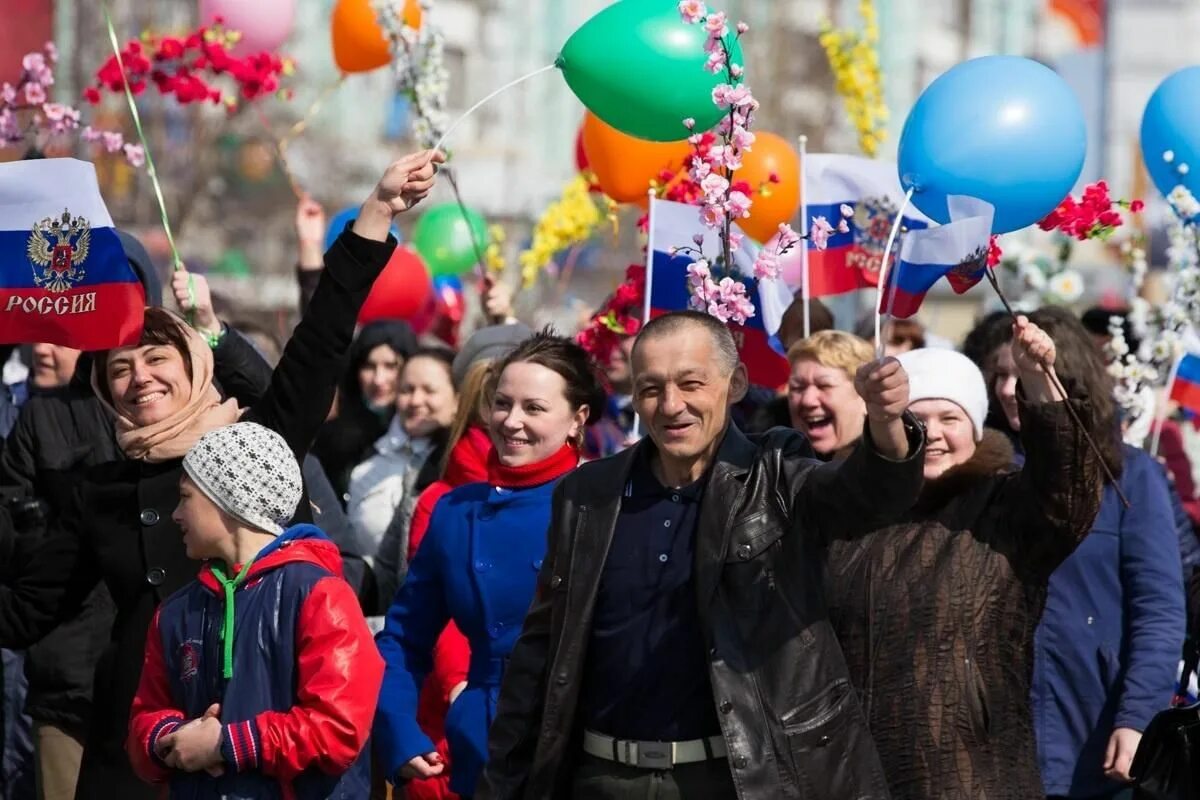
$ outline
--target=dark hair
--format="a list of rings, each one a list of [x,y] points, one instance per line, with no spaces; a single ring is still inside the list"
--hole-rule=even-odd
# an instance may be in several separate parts
[[[1122,465],[1122,443],[1113,381],[1107,370],[1103,357],[1084,325],[1070,310],[1057,306],[1045,306],[1029,315],[1030,321],[1042,328],[1054,341],[1057,350],[1055,370],[1069,392],[1072,383],[1081,390],[1090,403],[1091,419],[1084,421],[1114,477],[1120,477]]]
[[[136,347],[155,346],[167,346],[175,348],[180,354],[184,362],[186,372],[191,376],[192,364],[188,336],[183,322],[164,309],[148,306],[144,311],[143,330]],[[107,364],[112,350],[95,353],[95,373],[98,377],[97,383],[102,399],[111,404],[112,400],[107,377]]]
[[[371,352],[378,346],[386,345],[396,353],[402,362],[418,349],[417,337],[408,323],[397,320],[376,320],[362,327],[352,344],[348,353],[347,366],[340,389],[343,403],[349,403],[348,399],[361,400],[363,395],[357,372],[367,360]]]
[[[426,358],[435,361],[445,369],[452,385],[453,385],[453,364],[455,353],[448,348],[435,345],[419,347],[409,355],[405,363],[405,367],[414,360],[420,358]]]
[[[786,351],[790,346],[804,337],[803,326],[804,310],[806,303],[801,293],[797,291],[792,302],[783,313],[780,323],[779,337]],[[820,299],[814,298],[807,302],[809,310],[810,335],[835,328],[835,323],[832,313]]]
[[[606,395],[594,364],[586,351],[573,340],[557,335],[551,326],[524,341],[503,359],[494,365],[490,382],[491,386],[487,396],[492,395],[500,376],[509,365],[517,363],[533,363],[554,371],[562,377],[566,384],[566,399],[575,410],[585,405],[589,408],[588,425],[598,421],[605,410]]]
[[[909,341],[912,345],[912,349],[923,349],[926,345],[926,331],[924,325],[912,319],[892,319],[890,325],[889,343],[895,343],[899,341]]]
[[[735,341],[728,327],[711,315],[696,311],[688,310],[668,313],[651,320],[641,329],[634,343],[633,352],[636,352],[643,341],[680,332],[691,325],[703,328],[710,336],[723,370],[723,374],[731,374],[740,361]]]
[[[988,360],[998,347],[1010,342],[1012,338],[1012,317],[1007,311],[993,311],[978,321],[975,326],[966,336],[960,349],[962,353],[972,360],[986,376],[988,370]]]

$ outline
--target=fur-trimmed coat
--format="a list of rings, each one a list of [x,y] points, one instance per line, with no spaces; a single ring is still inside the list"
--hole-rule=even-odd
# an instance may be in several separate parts
[[[827,556],[826,593],[831,618],[878,748],[894,800],[1031,800],[1043,798],[1029,703],[1034,635],[1045,600],[1049,576],[1090,530],[1100,504],[1101,468],[1062,403],[1023,407],[1021,423],[1028,457],[1022,470],[1014,472],[1012,446],[1003,435],[988,430],[971,460],[925,486],[918,504],[902,522],[859,540],[833,542]],[[1084,420],[1091,418],[1084,400],[1072,400]]]

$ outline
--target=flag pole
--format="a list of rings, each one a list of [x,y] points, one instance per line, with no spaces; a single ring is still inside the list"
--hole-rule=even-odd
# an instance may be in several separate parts
[[[800,204],[801,262],[801,295],[803,299],[803,332],[806,339],[811,335],[811,302],[810,289],[808,231],[808,211],[806,178],[807,164],[807,135],[799,135],[798,140],[798,149],[800,160],[800,176],[799,174],[801,200]]]
[[[1165,396],[1160,397],[1156,396],[1155,411],[1156,428],[1153,434],[1150,454],[1153,458],[1158,456],[1163,427],[1165,422],[1170,401],[1170,395],[1177,377],[1179,369],[1185,354],[1181,353],[1175,360],[1170,371],[1165,390]]]
[[[889,263],[893,247],[904,217],[903,216],[909,205],[916,187],[909,187],[892,227],[882,258],[875,307],[875,323],[876,359],[883,359],[885,352],[885,346],[882,334],[882,324],[885,313],[890,315],[892,308],[890,302],[886,307],[883,302],[890,270]],[[895,296],[894,288],[891,295],[893,301]]]
[[[654,188],[649,188],[648,195],[647,246],[646,251],[645,280],[642,323],[643,327],[649,322],[651,310],[651,299],[653,280],[654,241],[655,229],[654,224],[657,196]],[[641,419],[635,412],[634,426],[632,435],[634,439],[641,438]]]

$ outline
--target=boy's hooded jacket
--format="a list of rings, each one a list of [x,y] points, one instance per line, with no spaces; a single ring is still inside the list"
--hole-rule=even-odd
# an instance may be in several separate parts
[[[342,580],[339,550],[314,525],[293,526],[259,553],[235,594],[232,677],[225,679],[222,642],[225,608],[223,589],[207,563],[196,580],[162,603],[150,629],[141,680],[131,712],[128,752],[137,775],[152,782],[170,781],[172,798],[364,798],[369,792],[368,759],[359,757],[369,736],[384,668],[352,589]],[[224,776],[170,770],[155,754],[156,740],[197,717],[219,702]]]

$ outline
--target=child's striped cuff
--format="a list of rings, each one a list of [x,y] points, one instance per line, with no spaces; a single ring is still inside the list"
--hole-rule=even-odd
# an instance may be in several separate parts
[[[260,763],[261,743],[255,720],[247,720],[224,725],[222,732],[220,750],[225,761],[237,773],[257,769]]]

